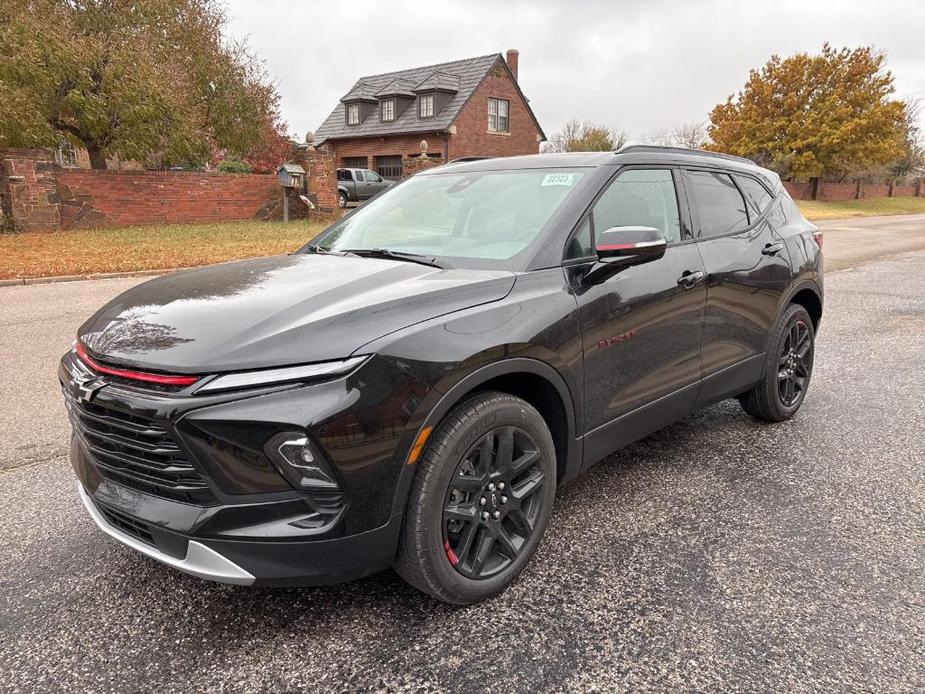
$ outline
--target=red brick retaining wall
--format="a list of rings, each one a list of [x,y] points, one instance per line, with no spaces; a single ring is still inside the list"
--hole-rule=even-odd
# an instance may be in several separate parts
[[[50,231],[135,225],[217,222],[255,219],[282,219],[282,190],[276,175],[228,174],[209,172],[184,172],[99,170],[63,168],[54,163],[52,151],[39,149],[0,149],[0,229],[6,224],[16,231]],[[328,217],[338,215],[335,162],[333,153],[313,150],[301,154],[299,160],[307,171],[307,192],[315,207],[315,213]],[[300,200],[301,189],[290,189],[290,215],[297,218],[308,215],[308,209]]]
[[[202,173],[196,172],[112,171],[61,169],[58,173],[62,229],[192,222],[215,222],[253,219],[272,198],[281,197],[277,175],[265,175]]]

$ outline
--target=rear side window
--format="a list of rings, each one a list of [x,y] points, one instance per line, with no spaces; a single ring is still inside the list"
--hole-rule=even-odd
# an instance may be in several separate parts
[[[749,222],[744,199],[730,176],[724,173],[693,171],[687,173],[691,184],[692,193],[699,211],[701,237],[713,236],[743,230],[748,227]]]
[[[349,171],[345,170],[337,170],[336,174],[337,176],[337,180],[342,181],[350,181],[351,179]]]
[[[750,211],[757,215],[763,213],[772,200],[772,196],[768,192],[758,181],[749,177],[736,175],[735,178],[750,207]]]
[[[681,241],[681,233],[677,198],[671,171],[666,169],[631,169],[620,174],[599,199],[593,209],[594,233],[599,234],[612,227],[625,226],[644,226],[657,228],[668,242]]]
[[[356,182],[365,182],[365,180],[363,172],[359,170],[355,170],[357,171],[353,171],[353,175]]]

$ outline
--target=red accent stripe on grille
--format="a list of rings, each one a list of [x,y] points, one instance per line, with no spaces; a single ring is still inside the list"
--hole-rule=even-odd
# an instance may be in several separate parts
[[[78,343],[76,347],[76,352],[86,365],[97,372],[127,379],[164,385],[181,386],[190,386],[200,379],[196,376],[185,376],[163,375],[131,370],[127,370],[103,366],[95,362],[87,353],[83,345]]]

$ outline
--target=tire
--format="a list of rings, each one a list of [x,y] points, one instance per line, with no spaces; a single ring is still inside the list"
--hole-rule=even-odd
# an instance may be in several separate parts
[[[757,419],[772,422],[779,422],[789,419],[798,411],[804,400],[809,386],[813,366],[815,333],[812,321],[807,311],[801,305],[791,304],[778,319],[771,344],[766,356],[761,381],[749,391],[739,396],[739,401],[746,412]]]
[[[342,192],[338,192],[338,203],[340,208],[342,209],[346,208],[348,201],[346,194]]]
[[[420,459],[408,500],[395,565],[396,571],[411,585],[441,601],[459,605],[475,603],[500,593],[515,579],[533,555],[546,528],[553,505],[556,482],[556,461],[554,443],[544,419],[532,406],[517,397],[497,392],[482,392],[465,399],[448,414],[430,438]]]

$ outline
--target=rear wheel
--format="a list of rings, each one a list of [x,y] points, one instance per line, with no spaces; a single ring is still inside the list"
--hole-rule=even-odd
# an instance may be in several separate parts
[[[556,482],[555,449],[548,429],[540,414],[524,400],[506,394],[487,391],[466,399],[445,418],[428,443],[410,493],[395,568],[409,583],[438,599],[455,604],[470,604],[501,592],[522,570],[538,546],[551,512]]]
[[[346,208],[348,200],[346,194],[342,192],[338,192],[338,203],[340,208]]]
[[[800,407],[806,395],[812,371],[814,354],[814,331],[812,321],[807,311],[801,305],[791,304],[784,312],[777,324],[774,340],[766,358],[762,380],[751,390],[738,398],[746,412],[758,419],[777,422],[786,420],[793,416]]]

